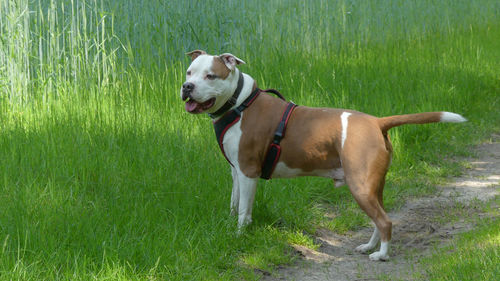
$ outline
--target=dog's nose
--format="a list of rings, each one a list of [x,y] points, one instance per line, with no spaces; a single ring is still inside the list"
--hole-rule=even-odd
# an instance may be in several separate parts
[[[195,86],[194,84],[190,82],[187,82],[182,85],[182,100],[184,101],[188,98],[190,98],[190,95]]]
[[[191,91],[193,90],[195,86],[194,84],[190,82],[187,82],[183,84],[182,87],[183,91]]]

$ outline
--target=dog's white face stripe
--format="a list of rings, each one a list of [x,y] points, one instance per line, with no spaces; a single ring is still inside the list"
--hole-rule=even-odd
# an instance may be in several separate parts
[[[186,72],[186,82],[194,83],[195,87],[195,92],[192,96],[197,97],[199,92],[207,92],[207,86],[206,79],[204,79],[208,73],[211,66],[213,62],[213,56],[201,55],[195,59],[189,67]],[[181,93],[182,96],[182,90]]]
[[[348,118],[348,117],[352,114],[348,112],[343,112],[341,115],[342,133],[342,139],[341,146],[343,149],[345,141],[347,137]]]

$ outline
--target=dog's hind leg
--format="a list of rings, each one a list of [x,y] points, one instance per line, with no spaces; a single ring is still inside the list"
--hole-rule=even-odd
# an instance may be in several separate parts
[[[376,247],[378,243],[380,240],[380,231],[379,233],[377,226],[376,228],[375,226],[374,231],[368,243],[359,245],[359,246],[355,248],[355,250],[361,253],[366,253]]]
[[[375,227],[372,235],[368,243],[359,245],[359,246],[355,248],[355,250],[361,253],[366,253],[371,250],[375,248],[380,240],[380,233],[377,227]],[[385,176],[381,183],[379,189],[377,190],[378,194],[377,198],[381,207],[385,210],[383,202],[383,190],[385,182]]]
[[[380,250],[369,255],[370,260],[388,260],[389,258],[388,252],[392,231],[392,223],[379,200],[379,189],[383,184],[383,179],[379,179],[380,175],[376,175],[372,174],[366,181],[357,181],[354,179],[347,179],[350,190],[355,199],[359,205],[374,222],[376,227],[370,241],[366,244],[361,245],[355,249],[364,252],[365,252],[375,247],[380,237],[381,243]],[[385,173],[381,176],[385,178]]]
[[[373,149],[362,149],[350,150],[350,157],[343,157],[342,161],[346,174],[346,180],[352,195],[365,213],[372,219],[376,226],[376,228],[370,240],[367,244],[360,245],[355,249],[361,252],[365,252],[374,248],[380,238],[381,242],[380,250],[373,253],[369,256],[371,260],[388,260],[389,243],[391,239],[392,224],[383,207],[382,196],[385,181],[385,177],[390,161],[390,153],[385,148]],[[356,148],[363,148],[359,144]]]
[[[381,240],[380,250],[369,255],[371,260],[389,260],[388,252],[392,229],[392,223],[384,210],[380,204],[377,197],[360,191],[358,186],[354,185],[352,188],[350,185],[351,192],[360,206],[374,222],[376,226],[376,228],[370,240],[367,244],[360,245],[355,249],[361,252],[365,252],[375,247],[379,239]]]

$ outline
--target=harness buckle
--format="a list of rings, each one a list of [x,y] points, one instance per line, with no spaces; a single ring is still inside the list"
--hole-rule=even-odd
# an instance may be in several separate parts
[[[281,140],[283,137],[283,136],[282,132],[275,132],[274,139],[273,138],[273,143],[278,144],[279,144]]]

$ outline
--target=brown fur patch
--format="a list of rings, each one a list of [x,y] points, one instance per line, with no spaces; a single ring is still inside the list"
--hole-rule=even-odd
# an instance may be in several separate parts
[[[286,106],[285,102],[265,94],[260,94],[252,104],[243,112],[241,124],[242,135],[240,140],[238,160],[240,168],[245,175],[249,177],[260,177],[261,173],[261,166],[277,125],[281,117],[279,112],[283,112]]]
[[[219,57],[215,56],[213,62],[212,68],[211,69],[215,75],[222,79],[226,79],[229,75],[231,71],[230,70],[224,63],[222,59]]]
[[[281,150],[280,162],[284,162],[289,168],[301,169],[305,173],[317,170],[327,170],[341,167],[339,152],[340,147],[341,127],[340,114],[346,110],[326,108],[315,108],[300,106],[294,110],[289,120],[285,136],[281,142]],[[250,107],[246,109],[243,115],[241,126],[242,134],[239,149],[239,162],[241,170],[249,177],[259,177],[261,173],[261,167],[277,126],[287,103],[281,100],[262,93]]]
[[[341,127],[340,114],[344,111],[339,109],[321,108],[314,108],[301,106],[297,108],[291,116],[285,137],[282,142],[282,154],[281,159],[289,168],[298,168],[305,172],[310,172],[316,170],[328,170],[340,167],[340,158],[339,153],[340,145]]]

